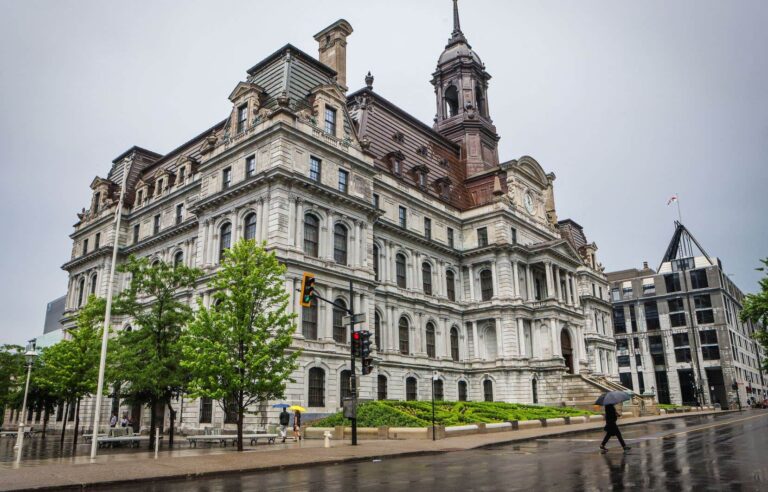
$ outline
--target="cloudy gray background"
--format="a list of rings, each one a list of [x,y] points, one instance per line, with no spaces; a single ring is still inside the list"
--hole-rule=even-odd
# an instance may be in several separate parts
[[[744,291],[756,290],[758,258],[768,256],[766,221],[768,170],[768,61],[768,1],[524,1],[460,0],[462,28],[493,77],[489,91],[490,110],[501,137],[500,154],[503,161],[529,154],[558,176],[555,184],[558,216],[576,219],[599,247],[599,258],[609,270],[640,266],[643,259],[657,265],[672,233],[676,210],[665,203],[674,192],[681,196],[683,220],[712,255],[720,256],[732,278]],[[0,1],[0,232],[0,343],[22,341],[41,333],[46,303],[65,293],[67,278],[59,266],[70,258],[74,214],[89,203],[92,177],[106,175],[112,159],[134,144],[165,153],[230,113],[229,93],[250,67],[288,41],[315,56],[314,33],[339,18],[346,18],[355,29],[348,46],[349,88],[359,88],[368,69],[375,75],[375,90],[429,124],[435,112],[433,89],[428,81],[451,30],[451,1],[196,1]]]

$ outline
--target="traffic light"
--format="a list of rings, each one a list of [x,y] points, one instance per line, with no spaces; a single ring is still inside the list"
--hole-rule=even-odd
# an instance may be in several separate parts
[[[370,338],[371,336],[371,332],[363,329],[360,333],[361,337],[361,346],[360,350],[362,358],[368,358],[371,353],[371,342]]]
[[[362,360],[362,375],[366,375],[370,374],[373,370],[373,359],[369,357],[364,357]]]
[[[313,299],[315,295],[314,289],[315,279],[314,275],[309,273],[304,273],[302,278],[301,295],[300,305],[303,307],[310,307]]]
[[[353,357],[361,357],[361,331],[353,331],[352,334],[351,349]]]

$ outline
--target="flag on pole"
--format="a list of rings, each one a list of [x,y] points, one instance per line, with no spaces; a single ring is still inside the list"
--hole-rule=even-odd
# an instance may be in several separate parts
[[[673,203],[678,201],[678,196],[675,194],[670,197],[667,203],[667,205],[669,205]]]

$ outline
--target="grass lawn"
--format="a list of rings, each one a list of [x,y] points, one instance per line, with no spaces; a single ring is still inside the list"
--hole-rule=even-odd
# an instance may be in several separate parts
[[[435,418],[438,425],[452,426],[476,423],[491,423],[515,420],[526,420],[572,416],[591,415],[595,412],[565,407],[551,407],[495,402],[455,402],[437,401],[435,405]],[[358,407],[358,427],[377,427],[381,426],[400,427],[423,427],[431,425],[432,406],[430,401],[391,401],[378,401],[362,403]],[[322,427],[331,427],[351,424],[340,412],[310,423],[311,426]]]
[[[662,404],[660,402],[657,406],[661,409],[669,409],[682,408],[682,406],[681,405],[673,404]]]

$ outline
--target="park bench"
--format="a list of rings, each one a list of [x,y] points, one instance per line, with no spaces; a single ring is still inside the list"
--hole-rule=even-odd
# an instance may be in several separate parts
[[[102,437],[97,437],[98,446],[100,447],[121,445],[122,444],[128,444],[133,447],[138,447],[143,442],[148,442],[151,437],[139,435],[128,436],[124,435],[125,436],[108,437],[110,436]],[[162,435],[158,437],[162,440]]]

